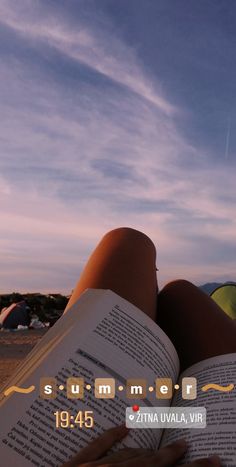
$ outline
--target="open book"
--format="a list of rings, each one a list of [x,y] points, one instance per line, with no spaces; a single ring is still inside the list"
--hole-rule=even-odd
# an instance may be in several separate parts
[[[137,447],[156,449],[185,436],[189,446],[187,453],[179,465],[191,460],[215,454],[220,455],[223,467],[236,466],[236,389],[226,392],[220,392],[213,389],[204,392],[200,389],[209,382],[226,386],[236,382],[236,354],[227,354],[202,361],[192,366],[179,376],[179,359],[173,344],[160,327],[136,307],[110,290],[88,289],[79,299],[55,324],[38,343],[2,389],[0,396],[0,458],[3,465],[18,467],[37,466],[60,466],[105,429],[124,423],[127,406],[131,407],[135,404],[148,407],[166,406],[181,407],[205,407],[207,412],[207,423],[205,428],[197,429],[190,428],[146,429],[132,429],[124,440],[120,441],[116,448]],[[146,393],[145,399],[127,399],[124,388],[128,379],[146,379],[148,388],[155,385],[156,378],[171,378],[174,385],[178,383],[181,388],[182,377],[197,377],[197,400],[182,400],[181,389],[175,391],[172,400],[164,399],[157,399],[155,391]],[[100,398],[94,396],[94,382],[96,378],[113,378],[115,382],[115,398]],[[82,398],[68,398],[66,390],[67,380],[71,377],[84,378],[85,385]],[[54,398],[45,399],[40,396],[40,381],[42,377],[55,378],[57,383],[57,390]],[[79,424],[76,415],[86,412],[93,416],[94,426],[90,428]],[[13,385],[27,388],[33,385],[35,389],[26,395],[15,392],[5,395],[5,390]],[[62,410],[64,416],[59,418]]]

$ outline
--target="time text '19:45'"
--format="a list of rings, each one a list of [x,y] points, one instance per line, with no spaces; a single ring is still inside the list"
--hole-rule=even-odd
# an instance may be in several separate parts
[[[58,411],[54,412],[56,425],[56,428],[76,428],[74,427],[83,428],[91,428],[94,426],[94,422],[93,411],[79,411],[74,415],[69,412],[69,411],[64,410],[62,411]]]

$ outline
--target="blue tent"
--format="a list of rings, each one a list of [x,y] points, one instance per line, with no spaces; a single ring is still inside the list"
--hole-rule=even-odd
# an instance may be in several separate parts
[[[11,329],[15,329],[19,325],[21,325],[28,326],[30,322],[29,309],[27,305],[24,300],[23,301],[16,303],[14,303],[8,307],[3,309],[0,315],[0,327]]]

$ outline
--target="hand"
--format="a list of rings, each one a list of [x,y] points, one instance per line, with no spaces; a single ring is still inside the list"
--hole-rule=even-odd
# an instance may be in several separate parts
[[[108,430],[106,431],[80,451],[77,455],[60,467],[93,467],[97,466],[104,467],[111,467],[115,464],[118,467],[167,467],[174,466],[183,456],[187,448],[186,442],[183,440],[178,441],[156,451],[149,449],[143,449],[127,448],[103,457],[110,448],[118,441],[125,437],[129,430],[123,425]],[[221,465],[218,457],[203,459],[199,459],[193,462],[184,465],[181,467],[220,467]]]

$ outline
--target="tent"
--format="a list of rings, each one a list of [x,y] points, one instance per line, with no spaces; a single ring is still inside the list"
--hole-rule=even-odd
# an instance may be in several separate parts
[[[236,283],[226,283],[218,287],[210,294],[212,299],[233,319],[236,319]]]
[[[23,301],[16,303],[11,304],[9,307],[3,309],[0,314],[0,327],[11,329],[15,329],[19,325],[21,325],[28,326],[30,322],[29,309],[29,308],[24,300]]]

